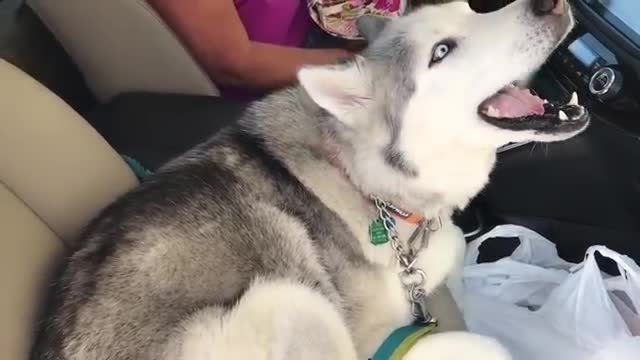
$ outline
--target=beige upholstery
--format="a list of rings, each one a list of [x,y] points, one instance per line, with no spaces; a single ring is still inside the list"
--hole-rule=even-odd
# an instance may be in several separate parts
[[[13,194],[7,187],[0,185],[0,286],[1,290],[0,295],[0,346],[3,359],[12,360],[19,360],[26,359],[37,307],[46,287],[46,281],[54,260],[62,254],[63,248],[62,242],[38,217],[24,202]]]
[[[42,296],[47,277],[56,258],[76,236],[89,219],[108,203],[137,184],[136,178],[123,161],[93,129],[67,105],[41,85],[7,62],[0,59],[0,358],[4,360],[24,360],[31,341],[34,315]]]
[[[86,223],[102,205],[113,200],[116,195],[131,187],[137,180],[122,160],[89,124],[58,98],[41,85],[7,63],[3,61],[0,89],[0,117],[2,127],[0,133],[0,181],[28,205],[40,218],[44,220],[54,233],[67,241],[77,235],[78,229]]]
[[[206,95],[219,95],[217,88],[181,44],[174,34],[149,6],[145,0],[27,0],[28,5],[34,10],[60,42],[78,66],[86,79],[87,83],[99,100],[105,101],[119,93],[129,91],[141,91]]]

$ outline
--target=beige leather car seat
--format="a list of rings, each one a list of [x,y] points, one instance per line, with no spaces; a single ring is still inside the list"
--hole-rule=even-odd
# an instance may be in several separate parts
[[[89,124],[60,99],[34,80],[4,60],[0,60],[0,358],[4,360],[25,360],[31,343],[35,316],[47,284],[52,265],[68,244],[72,243],[83,226],[102,208],[118,196],[136,185],[138,180],[122,160]]]
[[[144,0],[26,0],[28,4],[41,19],[58,40],[79,68],[90,88],[99,100],[103,102],[122,92],[139,91],[218,96],[219,92],[214,84],[164,22]]]

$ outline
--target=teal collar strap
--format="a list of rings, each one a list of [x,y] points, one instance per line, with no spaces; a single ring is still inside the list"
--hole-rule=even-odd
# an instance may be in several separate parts
[[[413,347],[417,341],[431,332],[436,328],[437,324],[433,323],[426,324],[416,324],[403,327],[397,329],[388,336],[370,360],[401,360],[409,351]]]

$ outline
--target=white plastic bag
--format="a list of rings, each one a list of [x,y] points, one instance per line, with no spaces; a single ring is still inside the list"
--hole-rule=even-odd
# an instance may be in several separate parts
[[[554,244],[531,230],[515,226],[502,226],[469,244],[464,271],[464,316],[470,330],[497,338],[509,349],[516,360],[560,359],[567,360],[635,360],[640,359],[640,339],[632,327],[640,321],[638,314],[640,307],[640,267],[629,258],[602,246],[589,247],[584,261],[576,266],[559,258]],[[519,237],[521,243],[511,256],[493,263],[477,264],[478,250],[482,243],[491,237]],[[622,275],[617,277],[608,277],[602,274],[595,259],[595,252],[616,262]]]
[[[576,264],[565,261],[559,257],[555,244],[545,238],[539,234],[525,227],[514,225],[502,225],[496,227],[481,237],[468,244],[465,259],[465,265],[473,265],[477,263],[477,259],[479,255],[479,248],[488,239],[499,237],[515,237],[519,239],[520,244],[508,258],[523,263],[534,265],[538,265],[545,268],[555,268],[568,269]]]
[[[558,255],[555,245],[540,235],[526,228],[513,225],[504,225],[495,228],[490,232],[468,244],[465,260],[464,279],[465,289],[471,289],[479,293],[510,303],[526,306],[539,306],[548,296],[549,292],[564,280],[568,274],[568,270],[575,264],[564,261]],[[496,237],[518,237],[520,244],[510,256],[493,263],[477,264],[480,246],[487,240]]]

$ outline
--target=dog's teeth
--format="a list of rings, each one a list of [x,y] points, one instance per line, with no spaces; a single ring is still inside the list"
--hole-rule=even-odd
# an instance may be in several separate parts
[[[547,99],[543,99],[543,103],[546,104],[550,103],[549,102]]]
[[[491,117],[498,118],[500,117],[500,111],[492,106],[489,106],[487,110],[487,115]]]
[[[560,110],[558,114],[558,116],[560,120],[564,121],[568,120],[568,117],[564,111]]]
[[[579,105],[578,98],[578,96],[576,92],[573,92],[571,96],[571,98],[568,104],[571,105],[575,105],[575,106]]]

